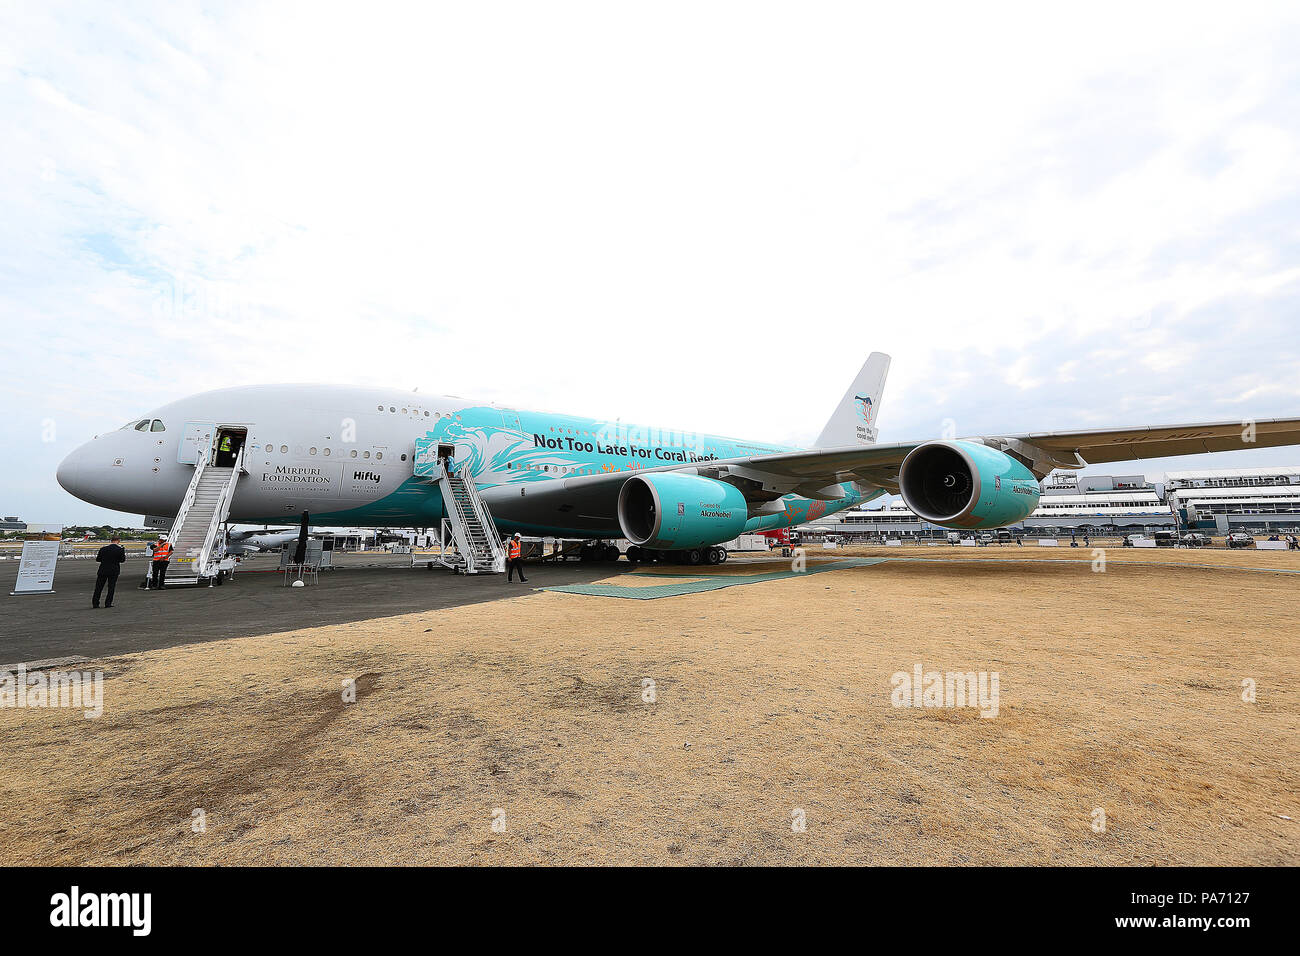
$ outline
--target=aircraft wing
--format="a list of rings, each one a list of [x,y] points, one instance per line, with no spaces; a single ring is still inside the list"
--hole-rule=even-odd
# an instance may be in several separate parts
[[[1055,432],[1035,433],[1016,437],[1041,448],[1079,454],[1088,464],[1137,459],[1146,459],[1296,444],[1300,443],[1300,419],[1267,419],[1166,426],[1146,426],[1124,429],[1101,429],[1076,432]]]
[[[617,500],[622,485],[630,476],[669,471],[692,473],[736,484],[753,507],[790,493],[831,501],[840,496],[833,486],[848,481],[897,493],[899,468],[906,455],[924,441],[822,448],[773,454],[495,486],[481,492],[496,516],[524,524],[608,533],[617,532]],[[964,438],[994,447],[1020,458],[1041,478],[1055,468],[1077,468],[1091,464],[1300,444],[1300,418],[1221,422]]]
[[[1041,478],[1055,468],[1078,468],[1086,465],[1300,444],[1300,418],[1291,418],[1106,429],[1066,432],[1046,432],[964,439],[986,444],[1022,458]],[[827,483],[856,480],[897,492],[897,470],[908,453],[923,441],[813,450],[750,458],[745,463],[753,469],[803,478],[808,485],[822,479]]]

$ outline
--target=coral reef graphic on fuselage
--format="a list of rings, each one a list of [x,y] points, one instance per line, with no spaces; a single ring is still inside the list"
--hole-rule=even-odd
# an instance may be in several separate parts
[[[453,445],[456,471],[471,476],[482,489],[503,484],[539,483],[567,476],[643,471],[668,466],[788,451],[785,447],[741,442],[716,436],[676,433],[600,422],[596,420],[473,405],[443,417],[415,441],[418,463],[424,450],[436,451],[436,445]],[[381,521],[397,525],[428,526],[443,517],[441,492],[426,479],[423,463],[413,465],[413,474],[396,491],[369,504],[323,515],[321,523],[342,524]],[[754,516],[746,525],[745,532],[791,527],[877,497],[884,492],[873,489],[864,494],[852,483],[843,483],[844,497],[831,502],[785,495],[785,514]],[[549,532],[591,534],[557,527]],[[622,532],[615,526],[604,537],[616,537]],[[528,527],[529,533],[546,533],[547,529]]]
[[[462,410],[454,418],[449,416],[441,420],[427,433],[427,437],[442,443],[455,445],[455,465],[471,474],[481,487],[510,483],[545,481],[566,470],[592,469],[591,474],[602,470],[590,461],[590,455],[558,449],[535,447],[531,438],[505,423],[502,410],[489,407],[475,407]]]

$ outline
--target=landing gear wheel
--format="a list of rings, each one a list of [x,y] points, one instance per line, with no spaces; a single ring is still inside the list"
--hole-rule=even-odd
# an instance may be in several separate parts
[[[642,560],[640,547],[634,545],[628,548],[626,552],[626,557],[629,563],[635,564],[640,562]]]
[[[611,544],[605,546],[603,554],[604,560],[613,562],[618,560],[620,556],[620,552],[617,546]]]
[[[688,565],[698,565],[701,563],[703,556],[700,549],[695,548],[693,549],[688,549],[683,552],[684,562]]]
[[[719,563],[724,563],[728,560],[729,556],[729,552],[724,547],[718,546],[719,558]]]
[[[703,562],[710,566],[718,564],[717,549],[713,547],[709,547],[704,549],[703,550]]]

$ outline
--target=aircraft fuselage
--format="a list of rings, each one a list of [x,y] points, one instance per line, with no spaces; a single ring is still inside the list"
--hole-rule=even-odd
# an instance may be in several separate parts
[[[214,434],[231,430],[245,446],[244,475],[236,486],[229,518],[232,523],[282,523],[307,511],[316,526],[430,527],[443,517],[442,497],[436,486],[413,476],[416,440],[428,438],[455,447],[455,461],[482,488],[612,472],[634,472],[663,466],[788,451],[784,446],[610,422],[385,389],[324,385],[279,385],[230,388],[203,393],[162,406],[141,420],[99,436],[75,450],[59,467],[58,481],[76,497],[113,510],[163,516],[174,515],[193,475],[195,455],[208,454]],[[785,515],[753,518],[747,530],[788,527],[872,498],[846,483],[846,497],[829,503],[788,495]],[[618,528],[594,527],[579,521],[548,521],[542,525],[498,521],[503,529],[545,534],[610,537]]]

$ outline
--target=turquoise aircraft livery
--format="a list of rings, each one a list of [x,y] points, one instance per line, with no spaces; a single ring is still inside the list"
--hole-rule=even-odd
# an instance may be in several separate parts
[[[705,555],[741,533],[792,527],[890,493],[899,494],[918,516],[940,527],[968,530],[997,528],[1022,521],[1039,503],[1039,482],[1049,471],[1101,463],[1300,443],[1300,418],[1239,421],[878,443],[876,427],[889,365],[888,355],[872,352],[810,449],[645,427],[386,389],[328,385],[272,385],[221,389],[178,400],[81,445],[60,464],[57,479],[68,492],[95,505],[167,520],[185,512],[204,496],[199,473],[208,470],[228,523],[283,523],[307,516],[313,525],[430,528],[449,514],[445,475],[467,481],[500,532],[627,542],[642,555]]]

